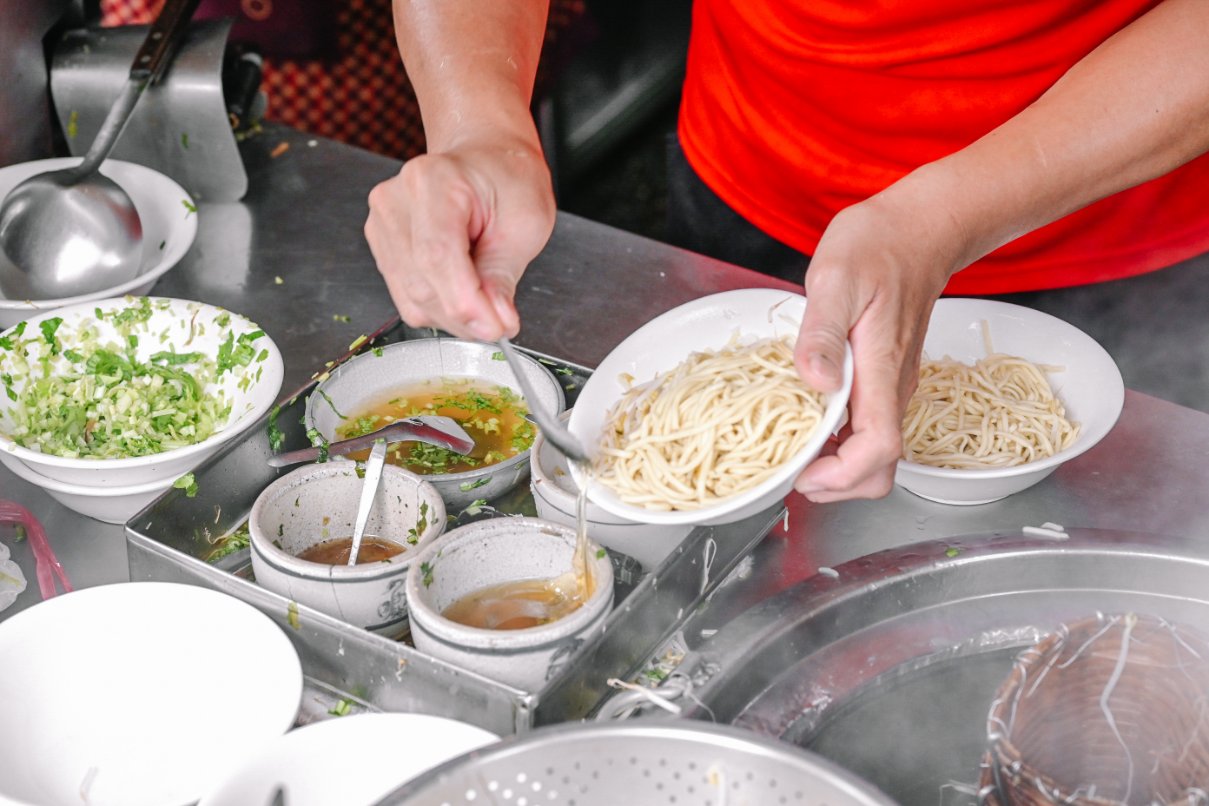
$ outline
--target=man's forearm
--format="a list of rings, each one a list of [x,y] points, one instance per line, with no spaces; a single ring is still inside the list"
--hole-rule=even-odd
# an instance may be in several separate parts
[[[1209,150],[1209,3],[1204,0],[1167,0],[1102,44],[1074,67],[1035,103],[969,147],[918,170],[885,192],[888,198],[907,201],[906,208],[930,204],[929,214],[945,217],[962,235],[960,248],[949,256],[956,271],[1010,240],[1107,196],[1161,175]]]
[[[399,48],[419,102],[430,153],[446,150],[464,141],[498,133],[534,140],[536,136],[529,111],[534,79],[544,35],[549,0],[394,0],[394,18]]]

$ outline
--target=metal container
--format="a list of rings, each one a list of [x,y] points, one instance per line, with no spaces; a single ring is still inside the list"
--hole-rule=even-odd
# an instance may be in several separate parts
[[[247,430],[246,434],[193,470],[197,487],[194,497],[175,487],[126,523],[127,553],[131,580],[179,581],[216,588],[253,604],[282,626],[299,651],[305,675],[316,685],[347,694],[357,702],[380,710],[428,713],[466,721],[505,736],[541,724],[581,718],[591,713],[610,692],[609,678],[631,679],[682,620],[718,589],[738,563],[757,545],[784,513],[780,505],[734,524],[694,529],[658,567],[643,572],[633,559],[613,552],[615,607],[606,620],[605,632],[586,645],[539,691],[522,691],[418,652],[408,641],[376,635],[259,587],[253,580],[247,547],[216,558],[245,522],[257,495],[282,472],[267,465],[267,458],[275,451],[308,446],[302,414],[312,382]],[[481,518],[513,514],[535,515],[532,496],[526,487],[486,504],[451,513],[450,528]],[[587,376],[587,370],[544,356],[535,357],[552,367],[570,401]],[[358,348],[365,350],[404,336],[402,327],[383,328]]]
[[[424,774],[379,801],[380,806],[411,804],[565,804],[569,806],[646,806],[722,804],[760,806],[776,804],[825,804],[829,806],[888,805],[894,802],[844,770],[814,754],[731,727],[681,720],[671,723],[565,725],[542,729],[468,753]]]
[[[835,576],[818,575],[770,598],[736,618],[686,656],[666,688],[690,689],[685,714],[711,716],[819,753],[863,777],[903,804],[973,803],[986,736],[986,718],[997,687],[1009,676],[1015,655],[1061,625],[1103,612],[1148,614],[1193,627],[1209,625],[1209,558],[1203,543],[1156,535],[1089,529],[1045,530],[1048,536],[987,535],[918,544],[859,558],[834,569]]]

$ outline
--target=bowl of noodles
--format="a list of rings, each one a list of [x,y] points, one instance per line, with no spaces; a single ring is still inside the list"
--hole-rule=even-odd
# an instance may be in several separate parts
[[[1033,486],[1066,462],[1094,447],[1114,427],[1124,404],[1124,384],[1118,367],[1101,345],[1074,326],[1049,314],[1001,301],[953,298],[939,300],[934,307],[925,339],[918,386],[908,405],[903,424],[904,457],[897,465],[895,483],[911,492],[938,503],[965,505],[990,503]]]
[[[646,523],[708,525],[735,522],[775,505],[788,494],[798,473],[815,457],[843,420],[853,377],[852,349],[846,351],[841,390],[828,395],[805,387],[793,366],[793,348],[807,302],[803,295],[771,289],[742,289],[703,297],[666,312],[630,335],[604,359],[582,390],[567,426],[593,457],[589,467],[572,464],[574,480],[603,510],[629,520]]]

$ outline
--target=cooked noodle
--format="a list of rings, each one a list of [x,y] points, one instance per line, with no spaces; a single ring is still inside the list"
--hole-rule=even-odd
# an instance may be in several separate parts
[[[803,385],[793,365],[793,347],[788,338],[767,338],[751,344],[730,346],[715,352],[697,352],[673,369],[627,391],[606,417],[600,452],[594,468],[595,479],[612,489],[623,502],[653,510],[694,510],[753,488],[772,475],[804,446],[820,424],[825,408],[824,397]]]
[[[1066,418],[1064,406],[1054,393],[1045,374],[1058,368],[1041,367],[1022,358],[992,353],[970,365],[951,359],[922,361],[918,386],[909,402],[903,425],[904,458],[911,462],[944,468],[971,469],[1015,466],[1053,455],[1074,443],[1080,427]]]

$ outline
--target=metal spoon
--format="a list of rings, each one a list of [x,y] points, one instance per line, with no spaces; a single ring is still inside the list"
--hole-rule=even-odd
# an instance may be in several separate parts
[[[98,170],[124,128],[144,88],[159,79],[184,35],[199,0],[167,0],[135,57],[128,79],[79,166],[34,175],[13,188],[0,207],[0,250],[8,259],[0,261],[0,288],[9,299],[47,299],[69,297],[111,288],[136,277],[142,264],[143,238],[138,212],[126,191]]]
[[[386,441],[378,441],[374,445],[366,462],[360,500],[355,522],[348,564],[353,567],[356,563],[367,522],[380,485],[386,454]]]
[[[507,338],[502,337],[497,341],[513,373],[517,378],[530,411],[541,429],[547,441],[566,456],[573,461],[586,462],[588,457],[580,441],[561,424],[556,417],[542,407],[535,391],[528,380],[515,349]]]

